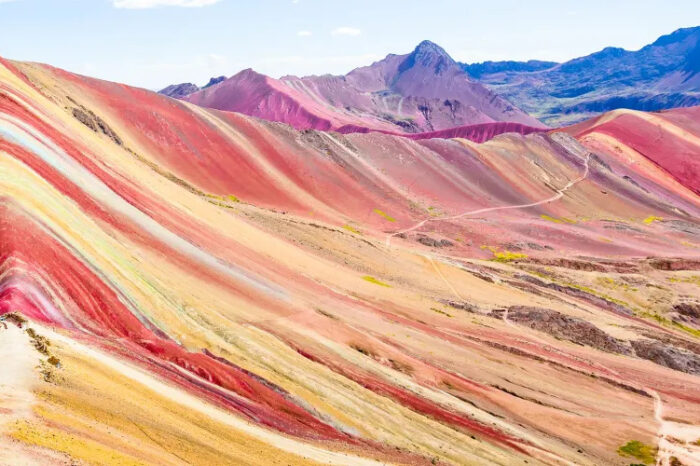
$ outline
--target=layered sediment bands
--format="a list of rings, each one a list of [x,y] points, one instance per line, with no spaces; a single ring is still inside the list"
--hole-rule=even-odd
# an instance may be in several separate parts
[[[697,293],[697,196],[677,178],[629,147],[623,156],[609,151],[613,140],[559,133],[502,134],[480,145],[464,138],[415,140],[381,133],[349,134],[303,131],[237,114],[204,109],[145,91],[83,77],[41,65],[4,62],[0,69],[0,315],[21,315],[33,333],[14,332],[18,321],[3,316],[0,331],[2,357],[22,352],[12,365],[12,397],[1,394],[0,451],[13,451],[18,463],[179,464],[255,463],[412,464],[618,464],[617,448],[634,438],[652,445],[658,440],[650,387],[658,393],[668,417],[691,426],[700,419],[697,377],[665,363],[669,354],[645,343],[653,333],[665,347],[692,349],[698,328],[676,305]],[[493,319],[488,312],[515,307],[547,309],[552,328],[531,328],[514,312],[511,319]],[[646,360],[608,346],[645,345]],[[32,339],[40,337],[45,352],[37,351]],[[693,125],[673,124],[696,135]],[[667,137],[687,137],[674,129]]]

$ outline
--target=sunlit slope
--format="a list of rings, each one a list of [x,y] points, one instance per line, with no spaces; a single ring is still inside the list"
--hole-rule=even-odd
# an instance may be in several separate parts
[[[654,170],[643,166],[652,163],[696,194],[700,193],[700,106],[653,113],[647,113],[629,110],[621,110],[610,112],[598,118],[567,128],[567,132],[586,140],[593,150],[609,153],[614,158],[623,158],[631,166],[648,172]]]
[[[444,464],[629,464],[616,450],[632,439],[655,446],[660,440],[655,408],[674,422],[698,425],[700,414],[697,374],[644,359],[630,342],[663,336],[665,345],[691,352],[698,339],[693,322],[674,324],[668,308],[697,291],[697,218],[697,198],[670,176],[634,170],[606,153],[592,154],[566,134],[504,135],[480,145],[457,139],[415,141],[387,135],[304,132],[238,115],[205,110],[142,90],[76,76],[44,66],[5,62],[0,69],[0,311],[6,317],[0,354],[17,362],[7,368],[10,391],[0,397],[3,453],[11,464],[71,462],[102,464],[361,463]],[[514,306],[530,306],[588,321],[620,346],[577,342],[529,325]],[[681,271],[666,271],[636,256],[670,256]],[[564,256],[579,265],[555,262]]]

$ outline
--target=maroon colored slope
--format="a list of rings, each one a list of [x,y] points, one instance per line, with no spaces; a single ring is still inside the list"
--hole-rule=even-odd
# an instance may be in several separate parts
[[[298,129],[338,130],[346,132],[352,129],[407,133],[432,132],[460,126],[500,122],[510,122],[535,127],[544,127],[539,121],[516,108],[504,99],[468,77],[462,69],[443,49],[425,40],[412,53],[405,55],[391,55],[369,66],[357,69],[344,76],[313,76],[301,78],[289,76],[276,80],[250,70],[243,71],[225,81],[187,96],[185,100],[205,107],[238,112],[272,121],[285,122]]]
[[[375,131],[408,138],[415,140],[432,139],[444,139],[461,138],[470,140],[479,143],[487,141],[501,134],[508,133],[513,133],[525,135],[537,132],[543,132],[547,129],[532,127],[517,123],[505,122],[495,122],[455,127],[437,131],[418,133],[406,133]],[[358,133],[368,133],[374,131],[368,128],[349,125],[338,129],[338,132],[343,134]]]

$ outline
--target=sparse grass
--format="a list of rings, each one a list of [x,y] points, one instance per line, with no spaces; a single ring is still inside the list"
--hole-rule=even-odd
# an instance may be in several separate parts
[[[693,336],[700,338],[700,330],[687,326],[679,322],[672,320],[670,320],[660,314],[643,311],[637,313],[638,316],[652,319],[656,321],[660,324],[667,327],[671,326],[683,331]]]
[[[689,334],[695,336],[696,338],[700,338],[700,330],[690,327],[687,326],[679,322],[675,321],[671,321],[672,325]]]
[[[199,194],[203,196],[211,203],[220,207],[227,208],[233,208],[230,204],[239,203],[241,202],[239,198],[234,195],[219,195],[208,193],[199,192]]]
[[[565,217],[558,218],[552,217],[548,215],[542,214],[541,217],[542,219],[555,223],[564,223],[575,224],[578,222],[575,220],[569,219]]]
[[[496,262],[505,263],[511,262],[517,260],[526,259],[528,256],[522,253],[517,253],[506,250],[500,251],[495,247],[489,246],[481,246],[481,249],[486,249],[492,252],[493,256],[491,260]]]
[[[443,214],[441,212],[437,207],[431,206],[427,208],[427,209],[431,217],[437,217]]]
[[[494,257],[492,260],[503,263],[511,262],[517,260],[524,259],[528,257],[526,254],[520,253],[515,253],[507,250],[503,250],[505,251],[494,252]]]
[[[611,277],[597,277],[595,280],[596,284],[603,286],[603,287],[615,290],[622,290],[628,292],[637,292],[638,290],[637,288],[633,287],[626,283],[617,281]]]
[[[374,209],[373,212],[381,216],[390,222],[394,222],[396,221],[395,218],[392,217],[387,214],[386,213],[379,209]]]
[[[538,277],[548,280],[555,280],[554,274],[550,272],[552,271],[546,270],[537,269],[531,268],[527,268],[527,272]]]
[[[592,288],[583,285],[579,285],[574,283],[570,283],[562,283],[563,285],[580,290],[618,305],[626,308],[631,309],[631,307],[629,303],[613,297],[607,294],[599,292]]]
[[[430,309],[435,312],[446,316],[452,318],[450,317],[454,317],[452,315],[448,313],[443,311],[436,308],[431,307]]]
[[[657,450],[654,446],[648,445],[636,440],[633,440],[618,448],[617,452],[622,456],[635,458],[643,462],[643,464],[654,464]]]
[[[694,275],[691,276],[683,277],[668,277],[668,281],[672,282],[673,283],[687,283],[696,285],[700,286],[700,276]]]
[[[391,285],[385,283],[372,276],[363,276],[362,279],[373,284],[384,287],[391,288]]]
[[[342,226],[342,228],[353,233],[358,235],[362,235],[361,231],[348,224]]]

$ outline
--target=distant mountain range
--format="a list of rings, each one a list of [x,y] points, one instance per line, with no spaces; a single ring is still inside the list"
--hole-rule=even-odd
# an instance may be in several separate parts
[[[191,84],[171,85],[160,93],[187,100],[204,107],[238,112],[273,121],[285,122],[299,129],[314,129],[353,132],[369,130],[414,133],[434,131],[467,125],[500,122],[511,122],[536,127],[544,126],[538,121],[471,78],[442,48],[431,42],[423,41],[408,55],[391,55],[369,66],[356,69],[344,76],[327,75],[303,77],[287,76],[277,80],[251,70],[245,70],[228,79],[200,90]]]
[[[274,121],[285,122],[299,129],[315,129],[351,132],[371,130],[412,133],[436,131],[460,126],[499,122],[513,122],[532,127],[557,126],[574,123],[609,110],[624,108],[650,111],[700,105],[700,27],[678,29],[635,52],[609,47],[593,54],[563,63],[533,60],[525,62],[505,61],[468,64],[456,62],[439,46],[429,41],[421,42],[412,53],[404,55],[391,54],[372,65],[356,69],[343,76],[328,75],[303,77],[287,76],[278,80],[246,69],[230,78],[214,78],[202,88],[190,83],[169,86],[160,93],[206,107],[234,111]]]
[[[700,105],[700,27],[680,29],[661,38],[637,51],[629,51],[619,48],[609,47],[585,57],[577,58],[561,64],[535,61],[523,62],[488,62],[476,64],[462,64],[463,69],[473,78],[477,79],[494,91],[549,125],[554,126],[578,121],[605,111],[622,108],[651,111],[677,107]]]

